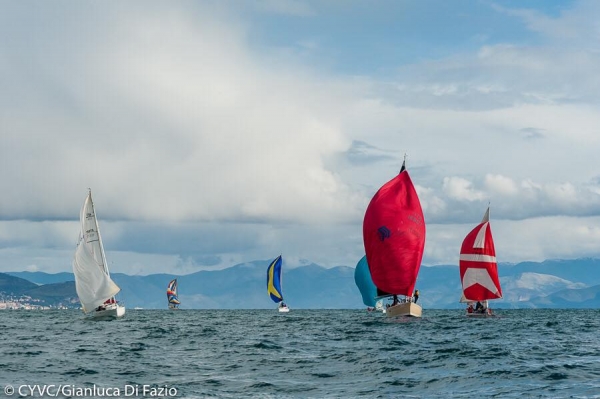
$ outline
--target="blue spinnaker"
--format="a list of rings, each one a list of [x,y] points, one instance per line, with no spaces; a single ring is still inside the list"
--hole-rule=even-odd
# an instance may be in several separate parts
[[[372,280],[367,260],[365,255],[358,263],[355,269],[355,282],[361,293],[363,299],[363,303],[367,306],[371,307],[375,307],[376,303],[377,289]]]

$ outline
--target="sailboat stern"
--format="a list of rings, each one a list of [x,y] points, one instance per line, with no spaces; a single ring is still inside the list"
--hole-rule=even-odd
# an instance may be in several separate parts
[[[112,304],[104,305],[104,309],[100,310],[95,310],[92,314],[92,318],[96,320],[107,320],[119,318],[123,317],[125,314],[125,307],[116,303]]]
[[[396,305],[391,306],[386,309],[386,315],[388,318],[399,317],[418,317],[420,318],[422,314],[422,310],[421,306],[413,302],[406,302],[404,303],[400,303]]]

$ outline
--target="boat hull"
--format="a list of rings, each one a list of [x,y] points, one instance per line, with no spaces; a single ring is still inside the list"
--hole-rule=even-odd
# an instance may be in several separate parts
[[[125,316],[125,307],[117,304],[109,305],[103,310],[96,310],[92,313],[91,318],[98,320],[106,320],[119,318]]]
[[[282,307],[278,308],[278,311],[281,313],[287,313],[289,312],[289,308],[287,307]]]
[[[407,302],[405,303],[400,303],[396,305],[391,306],[386,309],[386,316],[391,318],[394,317],[421,317],[422,313],[422,307],[412,302]]]

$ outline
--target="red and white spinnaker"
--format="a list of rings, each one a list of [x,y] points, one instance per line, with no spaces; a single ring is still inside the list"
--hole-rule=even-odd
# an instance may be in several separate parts
[[[498,274],[496,256],[494,244],[489,218],[489,206],[482,220],[465,238],[462,244],[459,263],[463,294],[460,302],[469,302],[503,298]]]

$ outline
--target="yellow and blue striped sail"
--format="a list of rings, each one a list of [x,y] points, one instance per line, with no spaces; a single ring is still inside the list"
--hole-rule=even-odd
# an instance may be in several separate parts
[[[270,265],[267,270],[267,290],[269,295],[272,300],[276,303],[283,301],[283,297],[281,287],[281,281],[282,259],[280,254]]]

